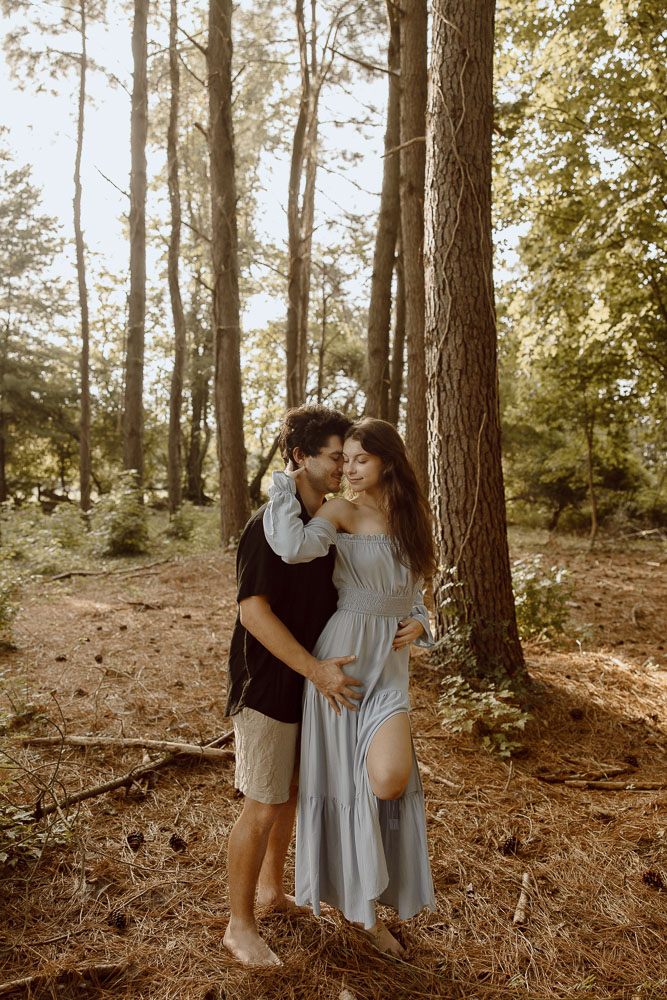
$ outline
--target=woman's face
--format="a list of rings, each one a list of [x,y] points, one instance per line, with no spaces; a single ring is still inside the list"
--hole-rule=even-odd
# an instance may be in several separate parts
[[[366,452],[358,440],[350,438],[344,442],[343,451],[343,472],[352,489],[356,493],[371,490],[381,485],[381,478],[382,462],[379,457]]]

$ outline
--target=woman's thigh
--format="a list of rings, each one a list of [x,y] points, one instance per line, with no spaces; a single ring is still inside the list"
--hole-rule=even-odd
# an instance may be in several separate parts
[[[412,744],[409,718],[407,712],[400,712],[390,718],[379,727],[373,737],[367,754],[366,765],[372,791],[379,799],[394,799],[401,796],[408,782],[412,767]]]

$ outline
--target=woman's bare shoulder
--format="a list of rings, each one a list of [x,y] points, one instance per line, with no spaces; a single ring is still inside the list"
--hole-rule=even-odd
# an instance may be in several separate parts
[[[330,521],[339,530],[348,530],[352,520],[356,511],[356,505],[347,499],[340,497],[334,497],[323,504],[317,511],[315,516],[323,518]]]

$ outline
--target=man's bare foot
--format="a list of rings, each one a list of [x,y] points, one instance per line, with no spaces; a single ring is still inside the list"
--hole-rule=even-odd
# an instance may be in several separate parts
[[[283,965],[281,961],[260,936],[254,928],[232,929],[230,921],[223,937],[223,944],[232,955],[240,962],[247,965],[266,967]]]
[[[364,928],[365,932],[372,940],[374,945],[380,952],[400,958],[406,956],[406,950],[400,943],[391,933],[382,921],[378,920],[374,926],[370,928]]]
[[[262,890],[260,886],[257,896],[257,905],[268,908],[273,911],[299,914],[308,912],[308,907],[297,906],[294,896],[283,892],[277,893],[272,890]]]

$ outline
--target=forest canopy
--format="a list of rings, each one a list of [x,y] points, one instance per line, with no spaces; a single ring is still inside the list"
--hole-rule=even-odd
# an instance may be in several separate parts
[[[495,264],[504,473],[510,517],[578,529],[617,524],[650,530],[665,520],[665,374],[667,366],[666,183],[667,84],[661,50],[667,37],[667,13],[657,0],[503,2],[496,9],[493,179]],[[382,147],[391,95],[391,39],[385,4],[317,3],[304,13],[303,4],[246,0],[233,11],[230,104],[234,141],[239,313],[238,346],[246,474],[253,504],[260,501],[262,477],[274,462],[277,424],[287,402],[324,402],[361,416],[379,383],[370,334],[371,277],[376,273],[384,160]],[[58,219],[46,212],[32,167],[5,130],[0,151],[0,404],[0,499],[18,504],[45,492],[81,500],[82,404],[89,395],[89,476],[93,502],[109,491],[128,461],[123,424],[127,423],[133,300],[129,245],[136,236],[136,188],[123,181],[122,230],[128,243],[126,270],[87,249],[88,232],[70,221],[77,185],[86,223],[86,169],[64,194]],[[215,382],[233,352],[214,355],[215,269],[217,231],[212,231],[209,146],[215,125],[206,84],[208,9],[203,3],[171,2],[146,6],[146,74],[145,99],[146,273],[141,393],[143,489],[151,499],[204,504],[218,497]],[[86,162],[86,129],[95,118],[100,87],[137,87],[137,64],[129,65],[139,3],[112,11],[102,0],[71,6],[52,0],[39,6],[5,1],[5,51],[15,87],[33,95],[36,120],[45,89],[53,89],[78,122],[78,145],[70,122],[58,141],[71,144],[72,173]],[[387,405],[402,428],[412,403],[401,328],[405,322],[400,239],[390,252],[384,361]],[[121,22],[127,47],[127,78],[119,81],[104,41],[111,19]],[[88,383],[82,382],[82,342],[86,343]],[[131,185],[142,184],[134,150]],[[129,133],[109,141],[126,143],[130,175]]]

